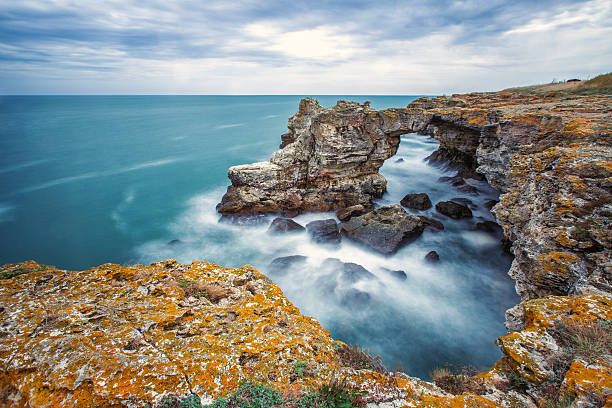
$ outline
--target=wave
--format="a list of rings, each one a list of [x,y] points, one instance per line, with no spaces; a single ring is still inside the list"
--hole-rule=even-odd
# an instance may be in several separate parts
[[[14,208],[13,206],[6,204],[0,203],[0,223],[9,221],[13,220],[13,217],[11,213]]]
[[[23,193],[27,193],[57,186],[88,179],[111,176],[130,172],[148,168],[161,166],[186,160],[186,158],[168,158],[159,160],[146,162],[131,166],[113,170],[88,172],[78,175],[60,178],[29,187],[24,188],[15,192],[18,194]]]
[[[245,126],[245,124],[243,123],[239,123],[237,124],[228,124],[215,126],[215,129],[223,129],[237,127]]]
[[[50,161],[49,159],[44,159],[40,160],[35,160],[28,162],[15,165],[3,168],[0,168],[0,174],[19,170],[30,167],[36,166]]]
[[[281,115],[268,115],[266,116],[265,116],[261,119],[265,120],[279,117]]]

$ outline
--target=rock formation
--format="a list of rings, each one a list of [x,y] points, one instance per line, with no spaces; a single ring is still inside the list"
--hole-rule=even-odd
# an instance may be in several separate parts
[[[353,102],[339,101],[335,107],[323,108],[315,99],[307,98],[300,102],[298,112],[288,120],[289,133],[282,135],[281,149],[273,154],[270,161],[232,167],[227,171],[232,184],[216,209],[225,216],[279,213],[291,216],[307,211],[330,211],[359,204],[372,209],[372,199],[381,197],[386,189],[386,179],[377,172],[385,160],[394,155],[397,150],[400,135],[411,131],[414,127],[413,118],[403,109],[373,110],[368,103],[361,105]]]

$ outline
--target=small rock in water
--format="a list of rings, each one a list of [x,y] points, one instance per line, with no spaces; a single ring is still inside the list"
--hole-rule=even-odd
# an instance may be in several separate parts
[[[432,204],[427,194],[423,193],[412,193],[404,196],[404,198],[400,201],[401,205],[407,208],[419,210],[425,210],[431,208]]]
[[[497,233],[502,231],[502,228],[496,223],[492,221],[487,220],[480,222],[479,221],[476,225],[477,230],[489,233]]]
[[[325,220],[317,220],[306,224],[306,228],[310,234],[313,240],[318,243],[339,243],[341,239],[337,223],[334,219],[327,219]]]
[[[348,222],[343,222],[341,228],[344,235],[353,240],[366,245],[379,252],[386,254],[391,254],[396,252],[399,248],[416,239],[421,235],[424,229],[424,225],[420,218],[409,214],[399,205],[384,206],[358,217],[353,217]]]
[[[435,251],[431,250],[433,251],[431,251],[425,255],[425,260],[426,260],[430,262],[438,262],[440,259],[439,254]]]
[[[454,219],[468,218],[472,218],[472,213],[470,209],[466,206],[450,201],[445,201],[437,203],[435,207],[437,211]]]
[[[464,205],[473,210],[477,209],[478,207],[477,205],[473,203],[470,199],[462,197],[454,197],[450,199],[452,200],[451,201]]]
[[[381,268],[381,269],[390,274],[395,278],[402,280],[406,280],[407,279],[407,275],[404,271],[400,270],[392,270],[385,268]]]
[[[404,162],[404,159],[403,158],[399,158],[394,162],[399,163]]]
[[[302,266],[306,262],[307,258],[306,256],[298,255],[291,255],[293,256],[288,256],[276,258],[271,262],[268,268],[268,272],[271,274],[280,275],[285,275],[290,267]]]
[[[365,213],[365,207],[362,205],[358,204],[358,205],[351,206],[337,211],[336,215],[340,221],[346,221],[355,216],[357,216],[361,215]]]
[[[435,219],[426,217],[427,216],[418,216],[418,218],[422,221],[425,226],[430,228],[435,231],[437,231],[444,230],[444,226],[443,223]]]
[[[167,244],[167,245],[174,246],[184,243],[179,239],[174,239],[170,241]]]
[[[275,233],[287,232],[304,230],[304,227],[291,219],[287,218],[278,217],[273,220],[268,229],[268,232]]]
[[[350,307],[355,307],[364,306],[370,302],[371,296],[366,292],[353,288],[351,288],[342,296],[341,303],[343,306]]]
[[[376,279],[376,276],[370,272],[362,266],[358,264],[352,263],[345,263],[336,258],[328,258],[323,262],[322,267],[332,268],[341,271],[341,279],[346,282],[351,283],[355,283],[360,280],[365,279]]]

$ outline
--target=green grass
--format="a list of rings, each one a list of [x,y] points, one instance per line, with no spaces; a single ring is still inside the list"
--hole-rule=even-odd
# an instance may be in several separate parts
[[[31,272],[34,270],[16,269],[14,270],[4,271],[0,272],[0,279],[10,279],[16,276],[17,276]]]

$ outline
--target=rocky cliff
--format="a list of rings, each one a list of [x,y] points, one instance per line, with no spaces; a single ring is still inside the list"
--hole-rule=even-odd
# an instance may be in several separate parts
[[[507,312],[508,334],[497,340],[504,357],[487,372],[476,375],[440,373],[435,386],[402,374],[390,373],[371,363],[361,367],[342,357],[343,345],[331,339],[315,320],[302,315],[267,278],[249,266],[231,270],[201,261],[185,266],[170,260],[146,266],[123,267],[109,264],[81,272],[64,271],[31,262],[0,267],[0,362],[0,402],[7,406],[137,406],[162,403],[169,395],[215,397],[225,395],[247,379],[294,395],[330,382],[333,376],[342,377],[368,397],[361,402],[382,407],[502,407],[612,406],[612,307],[611,284],[612,150],[612,97],[571,95],[506,92],[419,99],[405,108],[376,111],[367,106],[343,101],[326,110],[311,99],[302,100],[279,149],[268,162],[234,167],[228,172],[232,183],[218,208],[223,215],[251,215],[273,211],[290,215],[313,210],[330,210],[357,204],[367,206],[384,191],[385,181],[377,172],[384,160],[394,154],[401,133],[418,132],[433,135],[441,144],[437,156],[461,164],[460,177],[476,177],[475,170],[503,193],[493,211],[516,255],[510,271],[523,302]]]

